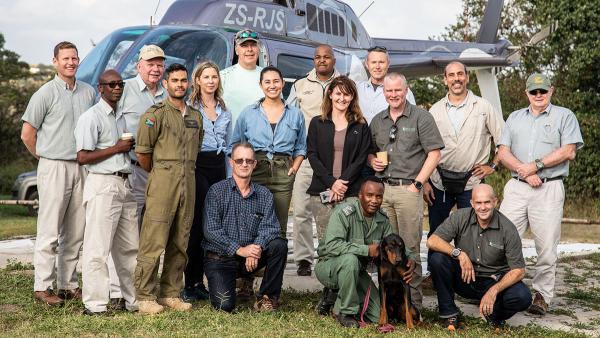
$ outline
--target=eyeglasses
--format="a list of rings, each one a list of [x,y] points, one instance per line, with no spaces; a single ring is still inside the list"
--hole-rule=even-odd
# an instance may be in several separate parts
[[[548,90],[542,89],[538,89],[530,91],[529,90],[529,94],[533,96],[537,96],[539,94],[544,95],[548,93]]]
[[[394,142],[396,139],[396,133],[398,130],[397,126],[395,125],[393,125],[390,130],[389,135],[389,140],[390,142]]]
[[[238,33],[237,38],[254,38],[254,39],[258,38],[258,34],[256,32],[252,31],[243,31],[240,33]]]
[[[234,163],[239,166],[243,165],[244,163],[248,165],[252,165],[257,162],[256,161],[255,159],[233,159]]]
[[[374,46],[366,50],[370,53],[371,52],[386,52],[387,54],[387,48],[383,46]]]
[[[125,82],[123,81],[110,81],[112,82],[99,83],[99,85],[105,85],[109,86],[110,89],[115,89],[118,85],[120,88],[124,88],[125,84]]]

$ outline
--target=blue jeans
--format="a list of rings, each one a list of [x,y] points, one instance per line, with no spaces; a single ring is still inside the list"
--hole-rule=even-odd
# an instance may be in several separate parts
[[[458,314],[459,310],[456,305],[454,299],[455,292],[464,297],[470,299],[481,300],[489,288],[496,284],[496,280],[489,277],[476,277],[475,281],[468,284],[463,281],[461,277],[461,269],[458,261],[451,258],[447,255],[439,252],[432,252],[430,259],[430,267],[432,275],[432,279],[437,292],[439,312],[440,318],[447,318]],[[523,282],[519,282],[498,293],[491,318],[496,321],[502,321],[511,317],[516,313],[528,309],[532,301],[532,296],[528,287]]]
[[[208,285],[210,301],[214,308],[229,312],[234,310],[236,302],[236,294],[235,290],[236,278],[241,277],[250,277],[252,273],[247,272],[245,266],[245,258],[238,256],[222,256],[215,258],[210,255],[205,255],[204,260],[204,271],[208,281]],[[287,260],[287,241],[281,238],[277,238],[268,243],[267,248],[263,251],[255,272],[266,266],[263,279],[257,297],[260,298],[265,294],[270,298],[279,297],[281,291],[284,271]]]

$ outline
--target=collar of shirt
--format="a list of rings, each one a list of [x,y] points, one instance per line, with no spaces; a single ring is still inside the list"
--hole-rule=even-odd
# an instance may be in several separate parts
[[[374,85],[372,82],[372,78],[369,78],[368,80],[364,82],[366,87],[374,91],[374,92],[381,91],[379,90],[383,91],[383,84],[379,85]]]
[[[547,115],[550,115],[551,111],[551,110],[553,106],[550,102],[549,104],[545,109],[545,110],[541,112],[538,116],[538,117],[544,114],[545,113],[547,113]],[[531,106],[528,106],[526,109],[526,113],[532,116],[533,116],[532,112],[531,111]]]
[[[69,88],[68,84],[57,74],[56,74],[54,79],[59,85],[59,87],[63,88],[68,91],[71,91]],[[77,81],[75,78],[74,83],[74,88],[73,86],[72,92],[75,92],[77,88]]]
[[[401,117],[410,117],[412,109],[412,104],[411,104],[407,101],[406,100],[404,109],[401,115],[398,116]],[[390,108],[388,104],[387,112],[388,113],[383,116],[384,120],[386,118],[390,118],[388,119],[392,120],[390,113]],[[397,119],[396,122],[398,121]]]
[[[264,113],[263,109],[262,108],[262,103],[264,102],[265,98],[266,97],[264,97],[260,99],[252,105],[253,109],[255,109],[259,110]],[[284,101],[286,100],[281,99],[284,105],[284,115],[289,108],[288,104]],[[283,114],[282,116],[279,120],[283,119]]]
[[[114,113],[114,109],[110,106],[108,102],[107,102],[101,97],[98,103],[98,107],[100,110],[102,112],[107,115],[109,115],[112,113]],[[121,113],[120,115],[122,115]]]
[[[254,182],[251,181],[250,184],[250,191],[248,195],[244,197],[241,192],[236,183],[235,179],[232,177],[231,176],[228,180],[228,182],[229,186],[232,191],[235,191],[244,199],[250,198],[254,193],[255,191]]]
[[[155,97],[161,96],[163,93],[164,89],[161,84],[160,81],[157,84],[157,89],[155,93],[153,94],[144,82],[139,73],[135,78],[135,80],[138,85],[140,91],[142,92],[146,90],[152,95]]]
[[[316,73],[316,69],[314,67],[306,76],[309,81],[317,82],[322,85],[322,86],[327,85],[336,77],[340,76],[340,74],[334,67],[334,70],[331,76],[326,80],[325,81],[321,81],[318,77]]]
[[[164,101],[166,105],[167,105],[171,108],[181,113],[182,116],[184,117],[188,115],[188,105],[184,100],[184,108],[183,112],[178,108],[173,105],[168,99],[165,99]]]
[[[494,208],[492,218],[490,221],[488,225],[485,229],[482,229],[479,224],[477,218],[477,216],[474,209],[471,210],[470,220],[469,224],[472,226],[477,226],[482,231],[489,229],[500,229],[498,211]]]
[[[463,101],[456,105],[451,103],[448,97],[449,95],[448,93],[445,97],[446,107],[449,108],[454,107],[458,109],[462,108],[466,105],[469,100],[471,93],[471,91],[468,91],[467,95],[463,100]]]

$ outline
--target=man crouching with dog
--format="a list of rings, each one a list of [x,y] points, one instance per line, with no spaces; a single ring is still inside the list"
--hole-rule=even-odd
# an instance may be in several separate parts
[[[478,184],[472,190],[471,207],[457,210],[441,224],[427,241],[428,248],[433,251],[429,261],[432,277],[437,293],[439,309],[439,316],[444,322],[449,331],[454,331],[460,327],[459,310],[454,301],[455,292],[468,299],[480,300],[480,313],[494,329],[499,330],[505,325],[505,321],[518,312],[526,310],[530,306],[532,296],[527,286],[521,281],[525,274],[525,263],[523,258],[521,241],[517,230],[513,223],[495,208],[497,204],[497,198],[491,186],[486,184]],[[449,243],[454,240],[454,247]]]
[[[369,289],[368,305],[364,317],[371,322],[378,322],[380,310],[380,300],[375,286],[367,272],[367,266],[370,260],[379,256],[379,244],[385,236],[392,234],[391,226],[388,218],[380,209],[383,200],[384,186],[381,180],[376,177],[367,177],[362,184],[356,200],[338,205],[333,212],[328,223],[324,239],[318,246],[319,261],[315,267],[315,273],[317,278],[325,287],[322,297],[317,307],[318,312],[324,315],[329,314],[332,304],[334,316],[343,327],[360,327],[357,319],[364,304],[366,296]],[[412,279],[415,266],[415,260],[409,258],[406,271],[403,275],[404,281],[408,283]]]

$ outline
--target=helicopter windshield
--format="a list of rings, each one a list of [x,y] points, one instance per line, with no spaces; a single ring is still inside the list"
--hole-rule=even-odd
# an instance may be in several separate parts
[[[227,41],[224,36],[214,31],[203,29],[196,29],[187,27],[160,27],[145,35],[136,45],[136,49],[135,53],[131,52],[123,62],[124,65],[122,75],[124,79],[130,78],[137,75],[136,65],[138,58],[139,50],[143,45],[154,44],[159,46],[164,50],[166,57],[165,68],[174,63],[181,63],[188,69],[190,74],[195,65],[204,61],[210,60],[216,63],[222,69],[227,65],[228,48]]]

